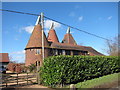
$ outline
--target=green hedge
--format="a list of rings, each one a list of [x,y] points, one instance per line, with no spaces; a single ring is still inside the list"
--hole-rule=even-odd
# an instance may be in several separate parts
[[[120,72],[120,66],[118,64],[119,62],[118,57],[108,56],[51,56],[53,57],[49,57],[44,60],[44,64],[43,65],[40,69],[40,75],[42,84],[43,84],[47,86],[55,87],[57,85],[64,84],[68,84],[80,82],[82,81],[91,79],[105,75],[110,74],[117,72]]]

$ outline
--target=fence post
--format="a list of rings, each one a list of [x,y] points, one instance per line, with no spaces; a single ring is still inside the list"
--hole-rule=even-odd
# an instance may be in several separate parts
[[[18,72],[17,74],[17,86],[18,84]]]
[[[28,84],[28,71],[27,73],[27,86]]]
[[[5,75],[5,76],[6,88],[7,86],[7,75]]]
[[[40,78],[39,74],[40,66],[40,61],[37,61],[37,79],[36,79],[38,84],[40,85]]]

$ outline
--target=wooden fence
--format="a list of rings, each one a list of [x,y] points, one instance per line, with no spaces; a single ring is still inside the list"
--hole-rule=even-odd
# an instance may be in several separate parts
[[[32,84],[36,82],[36,74],[27,73],[21,74],[15,73],[17,74],[1,74],[0,76],[0,80],[1,84],[0,82],[0,87],[7,87],[16,86],[25,85]]]

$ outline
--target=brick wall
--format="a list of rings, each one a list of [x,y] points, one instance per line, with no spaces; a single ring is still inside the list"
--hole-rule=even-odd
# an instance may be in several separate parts
[[[40,65],[42,65],[43,61],[42,60],[42,49],[40,50],[40,54],[36,54],[36,49],[27,49],[25,53],[26,57],[25,58],[25,66],[30,66],[28,65],[35,64],[37,62],[35,61],[40,61]],[[49,54],[48,49],[43,50],[45,51],[45,55],[44,53],[45,57],[48,57],[48,52]]]

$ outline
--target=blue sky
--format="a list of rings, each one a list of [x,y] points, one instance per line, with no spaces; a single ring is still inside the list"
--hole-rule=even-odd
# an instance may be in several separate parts
[[[118,3],[116,2],[70,2],[72,3],[66,2],[56,2],[58,3],[52,2],[37,2],[33,3],[27,2],[20,2],[16,3],[12,2],[11,3],[7,2],[3,2],[2,4],[2,8],[12,10],[24,12],[39,14],[43,12],[45,16],[46,16],[59,21],[86,31],[100,36],[108,39],[114,37],[118,34]],[[24,50],[28,41],[37,18],[36,16],[26,15],[8,12],[3,12],[2,15],[2,52],[7,53],[9,53],[9,56],[12,57],[12,61],[20,62],[24,62],[25,60]],[[89,35],[71,28],[71,32],[78,45],[90,46],[97,50],[98,51],[104,54],[106,54],[103,49],[106,49],[105,40]],[[55,23],[55,29],[59,39],[59,41],[62,41],[67,29],[67,27],[62,25],[58,23]],[[50,20],[46,19],[45,20],[45,30],[46,36],[49,29],[51,22]]]

